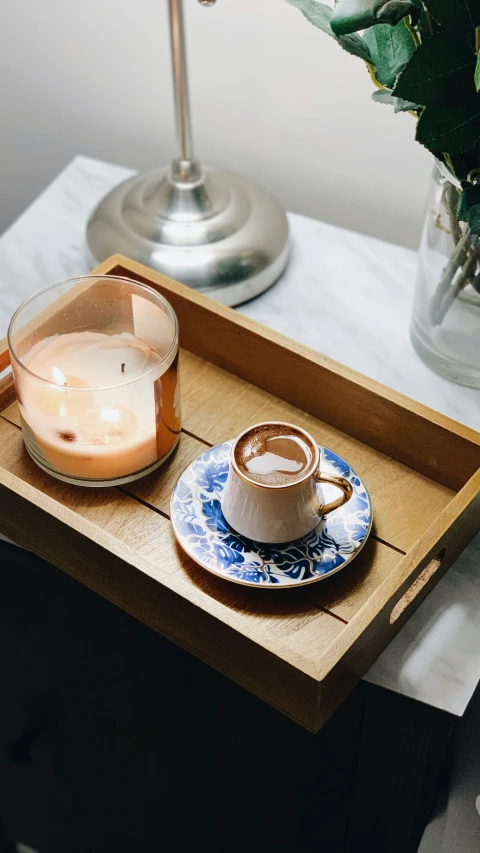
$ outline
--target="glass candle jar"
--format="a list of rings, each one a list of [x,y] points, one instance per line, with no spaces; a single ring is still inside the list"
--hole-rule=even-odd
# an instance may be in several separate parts
[[[175,313],[167,301],[153,289],[124,278],[109,276],[86,276],[55,284],[35,294],[22,304],[11,320],[8,339],[25,446],[32,459],[46,472],[69,483],[87,486],[115,485],[128,482],[148,474],[164,462],[177,445],[181,429],[178,375],[178,323]]]

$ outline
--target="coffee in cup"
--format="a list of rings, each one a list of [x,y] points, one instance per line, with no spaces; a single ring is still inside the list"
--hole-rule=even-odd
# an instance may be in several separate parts
[[[239,436],[232,446],[228,478],[222,497],[222,511],[226,520],[235,531],[253,540],[272,544],[286,542],[302,537],[314,529],[323,516],[337,509],[349,500],[353,493],[352,485],[347,479],[320,471],[320,455],[318,446],[314,439],[302,428],[284,422],[266,422],[250,427]],[[319,482],[329,483],[338,487],[342,494],[335,500],[325,504]]]
[[[277,486],[286,486],[300,481],[311,466],[314,450],[303,432],[287,424],[271,423],[252,428],[242,435],[236,444],[235,459],[239,469],[247,478],[262,485]]]

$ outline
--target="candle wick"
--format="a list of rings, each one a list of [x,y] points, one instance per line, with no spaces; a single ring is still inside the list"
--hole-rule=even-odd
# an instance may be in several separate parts
[[[122,363],[121,366],[121,372],[124,373],[125,371],[125,363]]]

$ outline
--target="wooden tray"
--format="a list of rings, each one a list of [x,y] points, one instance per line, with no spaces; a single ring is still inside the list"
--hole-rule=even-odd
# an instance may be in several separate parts
[[[92,490],[64,485],[43,474],[24,452],[12,377],[8,371],[0,383],[0,530],[154,628],[313,731],[317,731],[480,527],[480,435],[128,259],[114,255],[94,272],[132,277],[160,290],[172,304],[180,321],[183,433],[177,453],[163,469],[143,480],[118,488]],[[263,419],[288,420],[307,428],[317,440],[345,456],[363,477],[373,500],[375,523],[371,539],[351,566],[332,578],[299,590],[273,591],[243,588],[211,576],[182,554],[174,540],[168,514],[170,492],[180,472],[205,447],[231,437],[250,424]],[[0,346],[0,372],[8,368],[9,356],[5,345]]]

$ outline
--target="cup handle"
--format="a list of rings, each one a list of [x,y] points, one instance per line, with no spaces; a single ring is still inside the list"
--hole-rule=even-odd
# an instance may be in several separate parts
[[[319,511],[322,516],[326,515],[345,504],[353,496],[353,489],[351,483],[346,479],[342,477],[327,473],[323,473],[318,469],[314,476],[315,481],[326,483],[336,486],[341,490],[342,494],[336,499],[325,505],[320,505]]]

